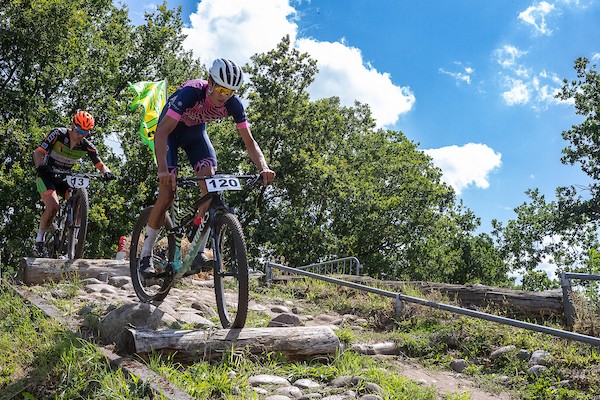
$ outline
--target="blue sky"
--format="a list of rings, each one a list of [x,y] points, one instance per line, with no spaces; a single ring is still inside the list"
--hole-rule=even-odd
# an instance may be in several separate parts
[[[525,190],[536,187],[550,199],[554,199],[554,189],[558,186],[590,183],[578,167],[560,164],[561,150],[568,144],[560,137],[563,131],[582,121],[571,104],[557,101],[553,95],[562,85],[562,78],[574,79],[573,62],[580,55],[597,62],[600,56],[600,0],[550,0],[546,1],[464,0],[393,1],[389,0],[320,0],[304,1],[282,0],[168,0],[167,7],[181,6],[187,37],[185,47],[207,64],[217,57],[226,57],[243,64],[254,54],[272,49],[285,34],[290,35],[294,45],[317,60],[320,71],[309,91],[312,98],[339,96],[343,104],[350,105],[356,100],[370,105],[379,126],[401,131],[431,157],[444,173],[444,180],[454,187],[459,197],[483,221],[480,231],[490,233],[492,218],[505,222],[516,217],[513,209],[526,201]],[[154,10],[159,2],[142,4],[136,0],[115,0],[115,4],[128,4],[132,21],[141,24],[143,12]]]

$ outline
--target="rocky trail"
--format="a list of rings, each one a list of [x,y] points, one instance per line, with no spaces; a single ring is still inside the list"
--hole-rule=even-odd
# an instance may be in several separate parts
[[[149,370],[143,365],[116,354],[120,335],[127,327],[150,329],[162,329],[177,324],[202,330],[218,329],[210,319],[216,315],[213,307],[215,303],[212,281],[195,277],[185,279],[185,289],[173,288],[165,300],[159,304],[144,304],[139,302],[128,275],[107,277],[105,273],[97,278],[83,279],[82,286],[73,298],[60,284],[44,290],[44,286],[19,286],[15,288],[21,295],[67,326],[74,332],[99,332],[99,341],[104,344],[102,350],[108,357],[118,361],[112,363],[146,380],[154,390],[163,393],[172,393],[172,398],[186,398],[184,393]],[[383,398],[377,385],[368,383],[364,385],[364,377],[339,377],[327,383],[304,380],[290,382],[284,377],[258,375],[249,378],[260,398],[274,400],[319,398],[328,400],[355,399],[371,400]],[[456,371],[432,371],[405,357],[398,351],[394,343],[362,343],[351,346],[358,352],[381,358],[393,363],[401,375],[429,387],[433,387],[439,399],[447,399],[446,395],[454,395],[467,392],[472,400],[495,399],[511,399],[508,393],[489,393]],[[302,302],[274,300],[267,303],[251,302],[250,309],[263,312],[270,318],[269,326],[276,327],[306,326],[339,328],[364,329],[365,322],[353,315],[340,315],[333,313],[310,315],[305,313]],[[70,312],[61,311],[52,305],[53,301],[67,298],[75,303]],[[355,389],[359,382],[369,390],[360,392]]]

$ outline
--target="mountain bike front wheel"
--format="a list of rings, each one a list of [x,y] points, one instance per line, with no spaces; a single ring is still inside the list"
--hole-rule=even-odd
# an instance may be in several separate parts
[[[73,191],[71,204],[72,212],[72,218],[68,219],[68,226],[64,227],[67,231],[66,254],[68,259],[78,259],[82,257],[84,249],[87,230],[88,219],[89,199],[87,190],[83,187]]]
[[[157,273],[145,277],[140,270],[141,253],[146,235],[147,222],[153,205],[143,210],[137,220],[132,234],[129,257],[130,259],[130,272],[133,286],[137,296],[142,302],[159,301],[163,300],[167,295],[174,281],[174,275],[172,270],[169,265],[173,262],[176,245],[176,236],[168,231],[174,227],[171,218],[165,214],[165,224],[161,227],[152,249],[153,254],[152,258],[154,267]]]
[[[214,286],[219,317],[223,328],[243,328],[247,317],[249,295],[247,251],[242,229],[237,217],[229,212],[218,216],[215,235],[213,240],[214,274]]]

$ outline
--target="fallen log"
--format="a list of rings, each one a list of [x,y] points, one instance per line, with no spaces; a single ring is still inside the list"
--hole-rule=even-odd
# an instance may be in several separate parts
[[[127,329],[124,333],[123,339],[124,351],[130,354],[136,354],[144,358],[153,352],[159,352],[166,355],[172,356],[174,361],[187,364],[203,360],[207,361],[221,358],[223,354],[231,353],[252,354],[258,355],[273,352],[280,353],[289,360],[302,360],[312,357],[334,355],[340,348],[340,341],[330,327],[324,326],[314,326],[310,327],[285,327],[203,330],[165,330]]]
[[[70,277],[77,275],[80,279],[119,276],[129,276],[129,260],[123,260],[101,259],[103,260],[83,259],[72,260],[60,259],[38,258],[23,258],[19,270],[18,279],[25,284],[30,285],[37,285],[49,282],[57,282],[66,277]]]
[[[459,303],[459,306],[481,308],[492,307],[497,310],[501,310],[515,317],[534,318],[552,316],[563,316],[564,312],[562,289],[557,289],[538,292],[495,287],[478,284],[470,285],[449,284],[432,282],[414,281],[381,281],[368,277],[361,277],[344,275],[341,279],[373,286],[391,288],[401,293],[409,286],[417,289],[424,294],[439,293]]]

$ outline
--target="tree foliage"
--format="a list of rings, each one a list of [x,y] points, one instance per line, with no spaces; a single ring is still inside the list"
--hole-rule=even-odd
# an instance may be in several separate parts
[[[563,151],[562,163],[570,165],[579,164],[583,172],[587,174],[592,182],[589,186],[574,185],[556,188],[556,200],[549,201],[536,189],[528,190],[529,201],[516,208],[517,218],[508,222],[506,227],[494,220],[495,234],[499,241],[499,248],[513,270],[525,270],[524,287],[542,289],[549,286],[557,287],[558,283],[540,279],[539,271],[534,270],[543,262],[557,265],[558,271],[568,271],[594,273],[600,272],[597,261],[598,246],[598,231],[600,218],[599,207],[600,193],[597,181],[600,176],[600,78],[595,67],[585,58],[577,58],[574,63],[577,79],[570,81],[565,78],[563,87],[556,97],[564,101],[573,101],[576,114],[584,116],[583,122],[562,133],[562,138],[569,143]]]
[[[342,106],[338,97],[310,101],[307,89],[317,71],[315,61],[290,46],[289,37],[284,37],[275,50],[254,56],[247,70],[250,76],[246,94],[250,102],[248,109],[254,134],[278,175],[275,185],[264,193],[264,202],[250,201],[240,206],[246,215],[258,218],[256,224],[248,223],[254,255],[269,254],[278,260],[282,255],[289,265],[298,266],[340,257],[355,256],[364,264],[364,273],[392,278],[439,280],[450,282],[505,282],[506,272],[489,236],[472,234],[480,223],[471,212],[463,210],[456,202],[453,190],[440,182],[441,171],[400,132],[377,129],[368,106],[357,102],[352,107]]]
[[[113,257],[119,236],[128,234],[140,207],[149,203],[155,189],[153,165],[147,150],[136,137],[139,115],[128,110],[129,99],[128,82],[166,78],[171,82],[180,82],[201,72],[200,63],[182,49],[182,41],[180,11],[168,10],[164,4],[155,13],[146,15],[146,24],[136,27],[129,22],[127,9],[114,7],[112,0],[83,1],[79,0],[55,0],[39,1],[9,0],[0,15],[0,106],[2,110],[0,117],[0,209],[4,217],[0,224],[0,236],[2,243],[2,262],[8,263],[30,254],[32,236],[36,229],[41,207],[34,182],[36,176],[32,159],[33,152],[44,136],[57,126],[67,126],[76,110],[85,108],[95,116],[96,128],[92,138],[106,164],[123,179],[111,184],[92,182],[90,224],[86,257]],[[83,168],[91,167],[84,159]]]
[[[317,62],[291,46],[289,37],[284,37],[274,50],[253,56],[246,68],[247,80],[241,92],[255,136],[278,177],[274,186],[246,195],[231,196],[245,227],[252,256],[257,259],[285,257],[288,265],[297,266],[338,257],[357,256],[364,265],[363,273],[389,278],[436,280],[455,283],[476,282],[505,283],[507,269],[489,235],[474,233],[480,221],[456,199],[452,189],[440,181],[441,171],[401,132],[376,128],[371,112],[367,104],[342,105],[338,97],[311,100],[307,90],[317,72]],[[0,93],[0,161],[0,209],[4,217],[0,222],[3,263],[14,263],[18,257],[27,256],[41,210],[34,183],[35,175],[31,154],[42,138],[55,126],[66,125],[75,110],[86,109],[96,116],[97,124],[93,139],[105,161],[121,179],[110,184],[94,183],[91,189],[90,226],[86,257],[113,257],[118,237],[128,234],[141,208],[154,202],[157,185],[156,167],[148,150],[138,138],[139,114],[128,109],[131,96],[127,82],[168,79],[170,95],[185,80],[207,76],[199,60],[184,50],[180,10],[169,10],[164,3],[139,26],[132,25],[124,8],[116,8],[110,0],[56,0],[36,1],[10,0],[0,15],[1,28]],[[209,123],[208,129],[219,158],[221,172],[251,172],[253,168],[233,123]]]

